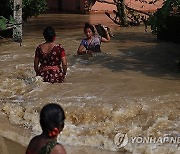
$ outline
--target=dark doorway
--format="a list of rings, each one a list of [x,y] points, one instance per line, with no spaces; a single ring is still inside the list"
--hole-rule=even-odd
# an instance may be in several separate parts
[[[80,5],[81,7],[81,0],[76,0],[76,10],[80,10],[81,9]]]
[[[58,7],[59,11],[62,11],[63,9],[63,5],[62,7],[63,3],[62,1],[64,0],[58,0]]]

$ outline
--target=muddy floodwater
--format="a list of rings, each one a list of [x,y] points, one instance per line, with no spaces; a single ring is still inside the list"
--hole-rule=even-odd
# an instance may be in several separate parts
[[[0,39],[0,102],[1,112],[0,117],[9,118],[0,124],[1,148],[10,139],[25,147],[28,143],[31,137],[42,132],[39,125],[39,112],[43,105],[51,102],[61,104],[66,113],[65,127],[60,137],[60,141],[64,146],[95,148],[104,150],[108,153],[115,151],[120,151],[124,153],[134,153],[159,154],[180,153],[180,118],[180,70],[177,65],[180,59],[180,45],[168,42],[162,42],[157,40],[155,36],[151,34],[150,27],[146,33],[143,26],[121,28],[114,24],[104,15],[82,15],[60,14],[44,14],[30,20],[24,24],[23,31],[23,41],[21,47],[9,39]],[[49,25],[53,26],[56,30],[57,34],[57,38],[56,42],[61,44],[65,48],[68,62],[68,71],[65,83],[59,84],[51,84],[42,82],[41,77],[35,77],[35,73],[33,69],[33,64],[34,50],[39,43],[43,42],[42,29]],[[101,23],[112,28],[114,35],[110,43],[102,43],[102,48],[103,54],[91,56],[77,56],[76,51],[82,38],[84,37],[83,30],[84,23],[90,21],[92,24]],[[117,133],[126,135],[129,139],[127,143],[119,139]],[[148,141],[143,144],[143,137],[150,138],[154,138],[153,142]],[[159,140],[165,138],[174,138],[173,142],[167,140],[164,142]],[[7,122],[14,127],[5,127]],[[106,153],[101,150],[96,153]],[[92,153],[91,149],[87,153]],[[6,142],[3,141],[5,136]]]

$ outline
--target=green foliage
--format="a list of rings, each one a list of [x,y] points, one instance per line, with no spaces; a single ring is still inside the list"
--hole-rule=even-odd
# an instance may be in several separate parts
[[[27,21],[27,19],[33,16],[36,16],[43,12],[47,9],[46,4],[46,0],[23,0],[23,7],[22,5],[23,11],[22,9],[23,14],[22,17],[23,15],[23,20],[26,21]]]
[[[0,0],[0,27],[1,35],[8,35],[8,36],[12,35],[12,28],[16,28],[19,24],[23,24],[21,23],[16,23],[12,16],[13,14],[13,4],[14,0]],[[38,15],[47,9],[46,6],[46,0],[22,0],[22,17],[24,21],[27,21],[27,19],[33,16],[37,16]],[[9,31],[4,31],[7,30]],[[11,30],[8,30],[9,29]]]
[[[22,13],[23,11],[22,17],[24,21],[27,21],[27,19],[33,16],[37,16],[38,15],[47,9],[46,4],[46,0],[22,0]],[[0,16],[4,16],[5,18],[9,18],[10,15],[13,15],[13,0],[0,0]]]
[[[13,9],[13,0],[0,0],[0,16],[4,16],[5,18],[9,18],[9,16],[13,14],[12,7]]]
[[[0,16],[0,30],[4,30],[11,29],[16,25],[16,22],[15,20],[11,15],[9,19],[4,18],[6,17]]]
[[[4,17],[2,16],[0,16],[0,30],[5,30],[6,28],[6,24],[8,20]]]
[[[149,20],[151,27],[153,33],[156,34],[159,32],[160,32],[167,29],[167,20],[169,16],[180,15],[180,0],[166,0],[163,5],[161,9],[157,10],[155,14],[154,12],[154,15],[149,18]]]

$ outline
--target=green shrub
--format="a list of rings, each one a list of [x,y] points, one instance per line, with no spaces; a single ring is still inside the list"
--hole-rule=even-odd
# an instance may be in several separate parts
[[[9,18],[11,14],[12,16],[13,14],[13,9],[12,11],[13,5],[13,0],[0,0],[0,16],[4,16],[5,18]]]
[[[22,13],[23,11],[22,17],[24,21],[27,21],[27,19],[33,16],[36,16],[43,12],[47,9],[46,2],[46,0],[22,0]],[[9,19],[10,15],[13,15],[13,0],[0,0],[0,16],[4,16],[4,17]]]
[[[180,15],[180,0],[166,0],[163,5],[162,8],[161,8],[154,13],[154,15],[149,19],[151,27],[153,33],[156,34],[159,32],[163,31],[167,29],[167,20],[169,16],[173,16]]]
[[[16,25],[16,22],[12,16],[10,16],[10,19],[6,19],[5,17],[1,16],[0,17],[0,30],[4,30],[11,29]]]
[[[23,7],[22,5],[23,11],[22,9],[23,14],[22,16],[24,21],[27,21],[27,19],[33,16],[36,16],[45,11],[47,8],[46,3],[47,5],[46,0],[23,0]]]

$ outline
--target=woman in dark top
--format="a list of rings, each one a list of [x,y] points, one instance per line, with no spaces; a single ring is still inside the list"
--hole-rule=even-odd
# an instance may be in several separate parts
[[[65,51],[60,44],[55,44],[56,34],[55,35],[55,30],[51,27],[46,27],[44,30],[43,34],[44,36],[45,42],[41,44],[36,48],[34,62],[34,69],[36,73],[36,75],[38,75],[42,77],[44,82],[56,83],[57,82],[64,82],[64,80],[67,70],[67,62],[66,60]],[[40,63],[40,67],[39,65]]]

